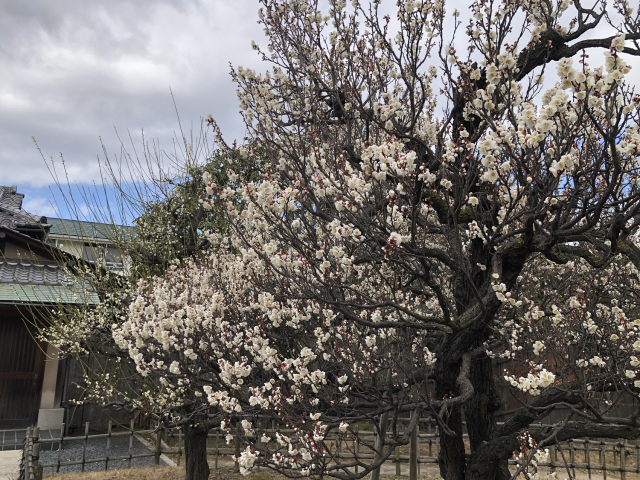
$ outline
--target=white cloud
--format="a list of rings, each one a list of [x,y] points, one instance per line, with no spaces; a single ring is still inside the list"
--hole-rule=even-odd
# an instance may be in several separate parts
[[[24,197],[22,208],[26,211],[32,214],[37,215],[55,218],[59,216],[58,210],[52,205],[50,198],[32,197]]]
[[[0,184],[26,184],[40,186],[53,183],[45,161],[53,157],[60,168],[60,154],[64,155],[70,182],[100,182],[97,156],[102,154],[101,138],[109,154],[120,154],[120,145],[114,127],[127,139],[129,130],[140,148],[142,128],[148,141],[157,138],[163,147],[171,147],[173,134],[179,128],[170,91],[171,87],[183,126],[187,129],[211,112],[219,120],[224,132],[233,138],[241,138],[245,132],[239,116],[234,86],[228,74],[230,62],[255,68],[260,61],[250,47],[251,39],[261,40],[262,32],[256,23],[258,4],[252,0],[226,1],[168,0],[131,2],[124,0],[115,0],[99,5],[79,0],[13,2],[8,0],[0,0],[0,61],[4,65],[0,75]],[[35,137],[42,151],[41,157],[30,136]]]
[[[0,0],[0,184],[43,186],[53,183],[46,164],[53,158],[60,173],[63,154],[71,182],[100,182],[97,156],[102,154],[102,141],[109,155],[120,155],[120,146],[114,126],[127,141],[129,131],[140,151],[142,128],[148,141],[158,138],[161,148],[171,148],[174,133],[179,127],[169,89],[173,91],[183,127],[188,130],[208,114],[213,114],[227,137],[241,139],[245,132],[239,116],[235,88],[229,76],[229,63],[263,70],[259,58],[251,48],[251,40],[266,44],[261,27],[257,23],[258,2],[254,0],[112,0],[108,2],[88,2],[84,0]],[[445,38],[445,42],[453,40],[460,53],[466,49],[466,37],[459,28],[456,38]],[[394,1],[386,0],[381,13],[391,13],[393,26]],[[35,136],[42,151],[41,156],[30,137]],[[592,33],[596,35],[611,33],[603,27]],[[600,54],[591,54],[595,64],[601,63]],[[640,59],[628,59],[636,68],[640,68]],[[467,0],[457,6],[465,15]],[[451,37],[454,31],[449,22],[445,31]]]

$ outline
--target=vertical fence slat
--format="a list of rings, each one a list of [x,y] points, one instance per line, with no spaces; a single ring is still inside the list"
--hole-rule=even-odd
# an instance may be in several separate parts
[[[589,480],[590,479],[592,478],[591,471],[591,460],[590,443],[588,439],[585,442],[585,446],[586,454],[585,452],[586,458],[587,468]]]
[[[81,465],[81,472],[85,472],[86,452],[87,447],[89,432],[89,423],[88,421],[85,425],[85,434],[83,442],[82,462]]]
[[[110,419],[108,423],[107,442],[106,448],[105,465],[105,471],[109,470],[108,469],[108,467],[110,452],[111,441],[112,427],[112,422]]]
[[[182,449],[182,430],[180,427],[178,430],[178,459],[177,463],[179,467],[181,463]]]
[[[33,473],[35,480],[42,480],[43,474],[43,470],[39,463],[40,451],[41,447],[40,440],[40,427],[35,427],[33,431],[33,444],[32,455]]]
[[[605,442],[601,442],[601,450],[600,448],[601,456],[601,462],[603,474],[603,479],[605,480],[607,479],[606,460],[606,447]]]
[[[38,437],[34,437],[34,443],[32,453],[33,469],[33,473],[36,480],[42,480],[43,473],[42,475],[43,470],[39,463],[41,444],[37,443]]]
[[[432,435],[432,427],[431,420],[430,418],[427,424],[427,432],[429,436],[428,439],[428,447],[429,457],[432,457],[432,442],[433,444]]]
[[[63,444],[65,428],[65,423],[62,423],[61,426],[60,435],[60,439],[59,444],[56,468],[56,473],[60,473],[61,459],[63,448]]]
[[[358,462],[359,448],[359,424],[356,424],[355,430],[356,430],[355,434],[354,443],[354,458],[356,462],[357,463]],[[355,469],[355,473],[358,473],[359,469],[358,465],[356,464]]]
[[[128,452],[128,468],[131,468],[132,460],[133,441],[134,431],[134,419],[132,419],[130,423],[129,447]]]
[[[240,472],[239,461],[240,456],[241,452],[241,441],[240,436],[238,431],[236,431],[236,435],[234,437],[234,449],[235,455],[234,472],[238,473]]]
[[[410,441],[410,461],[409,476],[409,480],[417,480],[417,474],[418,476],[417,467],[417,437],[417,423],[411,434]]]
[[[416,423],[416,443],[417,443],[416,447],[417,451],[416,454],[417,470],[417,474],[419,478],[421,474],[421,461],[420,463],[421,455],[421,447],[420,434],[419,423],[420,422]]]
[[[159,466],[160,457],[161,453],[162,431],[161,425],[159,423],[158,428],[156,435],[156,443],[155,447],[154,464],[157,466]]]
[[[626,480],[626,451],[625,444],[624,442],[620,442],[620,464],[621,480]]]
[[[220,432],[219,430],[216,430],[216,444],[215,463],[215,469],[217,472],[218,468],[219,454]]]
[[[569,443],[570,454],[570,458],[572,473],[573,477],[576,477],[575,468],[575,446],[573,440],[570,440]]]

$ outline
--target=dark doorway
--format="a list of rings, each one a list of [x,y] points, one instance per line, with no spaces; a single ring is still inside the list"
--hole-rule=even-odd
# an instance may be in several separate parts
[[[36,423],[39,405],[44,368],[45,355],[42,349],[18,312],[9,313],[5,310],[0,312],[0,428],[9,429],[24,428]]]

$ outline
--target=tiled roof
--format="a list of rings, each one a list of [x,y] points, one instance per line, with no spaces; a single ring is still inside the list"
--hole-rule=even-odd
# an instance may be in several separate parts
[[[96,293],[89,288],[84,287],[80,279],[74,277],[55,264],[42,262],[13,261],[0,258],[0,302],[79,304],[85,303],[92,305],[99,303],[99,299]]]
[[[17,193],[17,187],[15,186],[0,186],[0,225],[16,231],[41,238],[46,230],[51,226],[47,223],[46,217],[34,215],[27,212],[22,209],[22,201],[25,195]]]
[[[0,284],[0,302],[14,304],[19,303],[42,304],[77,304],[96,305],[100,303],[98,295],[94,292],[74,286],[38,285],[8,284]]]
[[[107,240],[111,240],[117,238],[127,238],[133,234],[133,227],[102,223],[74,220],[54,218],[49,218],[47,223],[52,224],[48,234],[52,235],[60,235],[85,238],[90,238]]]
[[[66,272],[57,265],[52,263],[15,261],[4,259],[0,259],[0,283],[43,285],[70,285],[75,282]]]

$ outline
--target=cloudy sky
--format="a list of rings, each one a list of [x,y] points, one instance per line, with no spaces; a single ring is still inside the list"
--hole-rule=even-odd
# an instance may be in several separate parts
[[[112,156],[120,153],[120,144],[116,132],[127,141],[130,133],[138,149],[142,143],[142,129],[147,140],[157,139],[161,148],[171,148],[173,135],[180,129],[171,94],[172,90],[183,128],[188,131],[192,124],[199,130],[200,120],[210,113],[218,120],[227,138],[243,138],[244,132],[239,116],[235,89],[229,76],[229,64],[259,67],[257,55],[251,48],[251,40],[263,43],[262,29],[256,24],[258,5],[256,0],[92,0],[0,0],[0,178],[0,185],[18,185],[18,191],[26,194],[25,205],[27,211],[52,216],[57,214],[50,204],[52,176],[49,170],[51,159],[59,172],[63,155],[71,183],[100,182],[97,156],[103,156],[101,141]]]
[[[66,182],[62,165],[63,157],[70,185],[100,184],[99,156],[104,163],[103,145],[111,158],[120,154],[120,138],[124,140],[129,152],[142,150],[142,131],[147,142],[156,142],[160,149],[171,150],[179,126],[176,108],[184,131],[200,130],[201,119],[212,113],[228,140],[242,139],[244,135],[234,86],[229,75],[229,63],[262,70],[258,56],[251,48],[252,39],[264,46],[265,38],[257,20],[258,0],[0,0],[0,185],[18,185],[18,191],[26,195],[24,206],[29,212],[50,216],[74,216],[64,207],[52,176],[54,169],[62,183]],[[465,35],[452,40],[460,52],[464,50]],[[595,35],[611,36],[608,26],[600,26]],[[394,1],[386,0],[382,10],[394,11]],[[458,8],[465,10],[469,0],[457,0]],[[640,58],[627,59],[640,70]],[[52,202],[62,208],[57,212]]]

